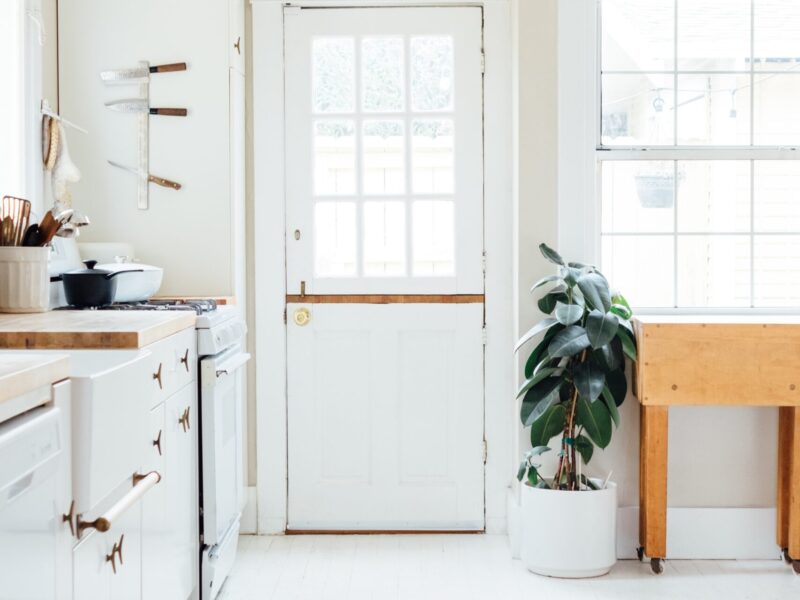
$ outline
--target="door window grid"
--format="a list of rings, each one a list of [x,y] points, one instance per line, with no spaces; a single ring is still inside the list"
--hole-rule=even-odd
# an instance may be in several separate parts
[[[455,277],[454,160],[453,39],[449,36],[366,36],[362,37],[318,37],[312,41],[314,145],[315,247],[315,271],[317,277]],[[431,91],[415,77],[415,70],[434,60],[417,49],[435,53],[433,59],[450,58],[450,64],[441,67],[437,88]],[[369,65],[372,78],[375,59],[364,55],[376,49],[400,63],[398,82],[390,65],[376,71],[389,76],[381,81],[368,81],[364,75]],[[340,89],[323,91],[324,86],[336,86],[339,79],[344,80]],[[324,204],[344,205],[334,209],[323,209]],[[341,65],[342,60],[352,60],[352,67]],[[421,91],[430,91],[419,99]],[[349,231],[356,239],[347,239]]]
[[[800,300],[800,232],[795,216],[800,198],[800,161],[795,148],[780,145],[800,143],[800,110],[787,100],[800,96],[800,28],[800,6],[786,0],[693,1],[601,0],[600,31],[601,42],[599,159],[601,184],[601,253],[603,270],[641,307],[710,308],[796,308]],[[636,57],[620,51],[634,36],[656,32]],[[759,21],[785,33],[777,42],[758,28]],[[747,22],[747,35],[733,35],[727,24]],[[743,40],[744,55],[724,51],[737,45],[731,39]],[[691,30],[692,20],[707,27]],[[629,24],[636,21],[650,25],[634,28]],[[633,59],[643,62],[639,70]]]

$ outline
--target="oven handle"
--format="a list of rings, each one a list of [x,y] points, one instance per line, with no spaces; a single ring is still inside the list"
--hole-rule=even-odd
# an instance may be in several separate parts
[[[129,508],[141,498],[144,494],[161,481],[161,475],[156,471],[152,471],[144,475],[136,473],[132,477],[133,486],[120,500],[101,516],[93,521],[83,521],[80,514],[77,518],[77,537],[80,539],[82,532],[86,529],[92,528],[102,532],[108,531],[116,520]]]
[[[215,371],[216,378],[231,374],[244,365],[250,360],[251,356],[249,353],[238,353],[229,360],[218,365]]]

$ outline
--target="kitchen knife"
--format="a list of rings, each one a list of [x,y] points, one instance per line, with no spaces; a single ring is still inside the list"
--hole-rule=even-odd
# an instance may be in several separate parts
[[[164,187],[171,188],[175,190],[180,190],[182,186],[178,183],[163,178],[148,174],[148,181]],[[112,166],[129,172],[134,174],[139,175],[140,171],[134,168],[123,165],[110,160],[106,161]]]
[[[123,83],[134,82],[147,79],[151,73],[161,73],[183,71],[187,68],[186,63],[170,63],[172,64],[158,65],[154,66],[123,69],[104,71],[100,73],[101,79],[107,83]]]
[[[158,108],[150,107],[145,99],[123,99],[106,102],[104,106],[116,111],[132,113],[148,113],[152,115],[179,116],[187,116],[187,109],[183,108]]]

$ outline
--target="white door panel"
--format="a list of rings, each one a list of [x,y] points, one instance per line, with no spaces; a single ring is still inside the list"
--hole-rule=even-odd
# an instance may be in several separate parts
[[[289,305],[289,314],[302,307],[311,311],[311,321],[303,327],[290,322],[288,338],[289,380],[289,529],[435,529],[474,530],[483,528],[483,351],[482,340],[483,306],[479,304],[442,305],[416,304],[377,305],[343,304]]]

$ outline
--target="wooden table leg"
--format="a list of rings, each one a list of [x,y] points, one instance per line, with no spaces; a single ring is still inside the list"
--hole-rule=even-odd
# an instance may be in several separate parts
[[[640,543],[645,555],[651,558],[651,566],[657,574],[663,569],[660,562],[666,555],[667,486],[668,430],[668,406],[646,406],[642,405],[640,413]]]
[[[793,569],[800,574],[800,408],[794,407],[781,407],[779,411],[778,494],[778,507],[777,540],[779,545],[784,551],[786,560],[793,559]]]

